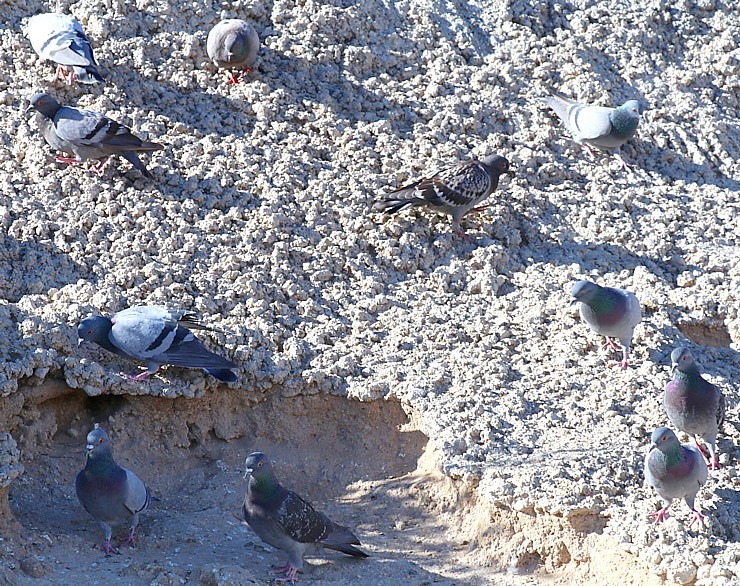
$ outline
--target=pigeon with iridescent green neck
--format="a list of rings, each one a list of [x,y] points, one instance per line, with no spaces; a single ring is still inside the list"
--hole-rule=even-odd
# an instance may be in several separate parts
[[[702,377],[690,351],[684,347],[677,347],[671,354],[673,378],[666,386],[664,398],[664,406],[670,422],[679,429],[692,436],[700,435],[709,446],[709,465],[711,469],[719,469],[719,464],[716,453],[716,438],[720,427],[724,421],[726,407],[725,398],[720,389]],[[701,449],[697,442],[697,447]]]
[[[139,514],[149,506],[151,499],[150,493],[141,480],[132,471],[118,465],[113,459],[109,437],[99,424],[95,424],[94,429],[87,435],[86,458],[85,468],[77,474],[75,483],[77,496],[82,505],[100,524],[104,532],[105,540],[101,548],[107,555],[119,552],[111,545],[112,525],[131,520],[128,538],[122,543],[135,546],[135,530],[139,521]]]
[[[705,516],[695,508],[695,498],[700,488],[706,481],[708,477],[707,465],[700,451],[693,446],[681,444],[673,431],[666,427],[661,427],[652,432],[650,449],[645,459],[644,470],[646,480],[649,485],[655,488],[657,493],[667,503],[659,511],[650,515],[655,518],[656,525],[668,518],[668,510],[674,498],[683,498],[693,513],[691,525],[697,521],[702,522]]]
[[[347,528],[335,523],[322,513],[315,510],[312,505],[295,493],[281,486],[274,474],[270,460],[262,453],[256,452],[247,456],[245,477],[249,480],[243,506],[243,512],[245,520],[252,530],[264,541],[270,545],[287,553],[288,563],[276,570],[275,574],[286,576],[281,581],[295,582],[297,572],[303,567],[303,557],[305,552],[323,547],[339,551],[351,556],[365,558],[369,555],[356,547],[361,541]]]
[[[581,280],[574,284],[571,290],[571,294],[574,298],[573,303],[580,302],[579,312],[581,317],[589,326],[595,332],[606,337],[606,342],[603,348],[622,351],[622,360],[616,364],[626,369],[629,364],[629,349],[636,325],[641,321],[641,311],[639,303],[634,293],[618,288],[603,287],[589,281]],[[621,347],[616,344],[612,338],[618,339]]]
[[[639,123],[642,106],[637,100],[629,100],[617,108],[604,107],[582,104],[557,94],[539,99],[549,106],[562,121],[577,143],[583,146],[593,159],[594,148],[605,151],[618,149],[635,133]],[[630,168],[617,151],[613,154],[620,162],[625,169]]]
[[[212,28],[208,35],[206,44],[207,54],[217,67],[229,70],[229,78],[227,83],[234,84],[238,83],[238,79],[232,71],[239,68],[245,72],[251,71],[257,55],[260,44],[259,37],[252,25],[243,20],[237,19],[227,19],[221,21]]]

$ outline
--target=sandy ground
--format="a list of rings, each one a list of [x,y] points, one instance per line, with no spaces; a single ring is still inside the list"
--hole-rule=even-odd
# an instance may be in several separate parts
[[[373,555],[365,565],[333,557],[301,579],[325,583],[456,583],[645,583],[656,576],[680,583],[735,584],[740,581],[737,379],[740,375],[740,198],[739,17],[732,3],[698,0],[678,4],[605,2],[538,3],[388,2],[233,2],[228,9],[196,2],[89,0],[63,4],[87,29],[108,85],[92,88],[53,83],[52,65],[38,60],[22,31],[24,17],[49,9],[43,3],[9,0],[0,34],[5,75],[0,81],[0,325],[0,428],[18,441],[17,458],[4,440],[0,484],[11,496],[3,563],[6,581],[89,577],[135,583],[207,582],[210,570],[239,573],[216,584],[266,580],[265,566],[283,559],[264,548],[235,518],[242,489],[238,472],[246,450],[272,440],[295,485],[359,533]],[[706,376],[724,389],[731,403],[719,446],[722,469],[712,474],[697,503],[710,516],[707,528],[688,529],[685,503],[675,503],[674,519],[655,529],[646,520],[660,502],[643,483],[642,463],[650,431],[667,422],[661,404],[672,348],[689,344]],[[195,371],[169,369],[145,385],[127,382],[118,375],[136,366],[91,346],[77,347],[75,325],[90,312],[109,313],[140,302],[192,309],[225,332],[206,339],[239,364],[240,381],[229,389]],[[71,481],[79,466],[85,430],[112,416],[120,457],[156,478],[161,504],[142,525],[142,547],[114,559],[97,558],[88,546],[100,536],[75,501]],[[24,111],[31,95],[42,88],[68,104],[102,111],[167,148],[144,158],[156,180],[148,182],[124,160],[112,160],[101,177],[56,163]],[[376,195],[444,164],[492,152],[509,157],[517,176],[504,180],[484,213],[465,219],[468,240],[451,233],[449,219],[420,209],[388,218],[367,213]],[[621,154],[637,168],[628,174],[609,156],[590,162],[536,98],[552,90],[603,106],[638,98],[650,108]],[[644,318],[636,333],[630,370],[615,370],[569,304],[569,285],[580,277],[631,289],[641,300]],[[338,473],[328,489],[298,463],[320,460],[327,471],[361,461],[341,437],[321,445],[324,410],[314,403],[296,438],[278,414],[270,413],[271,429],[257,433],[241,419],[272,404],[286,410],[315,395],[346,416],[354,443],[364,438],[363,408],[395,412],[364,433],[373,439],[357,474]],[[264,42],[254,71],[234,88],[206,61],[206,33],[223,15],[250,19]],[[395,461],[378,442],[403,424],[419,435],[410,461],[385,471],[377,464]],[[178,469],[161,473],[177,457],[187,462],[185,480]],[[43,557],[38,568],[20,566],[19,555]],[[120,405],[138,415],[116,425]],[[153,400],[170,418],[145,408]],[[78,405],[74,427],[66,404]]]

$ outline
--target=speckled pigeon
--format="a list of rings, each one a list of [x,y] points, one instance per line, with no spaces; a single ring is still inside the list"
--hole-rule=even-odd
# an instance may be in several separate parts
[[[678,429],[693,436],[700,435],[709,446],[709,465],[711,469],[719,469],[719,464],[716,454],[716,438],[720,427],[724,421],[726,405],[725,398],[720,389],[702,377],[690,351],[684,347],[677,347],[671,354],[673,378],[666,386],[664,398],[664,406],[669,419]],[[697,441],[697,447],[701,449]]]
[[[461,220],[469,211],[480,211],[485,207],[475,208],[476,205],[484,200],[497,188],[500,175],[511,171],[509,161],[504,157],[493,154],[480,161],[476,160],[467,161],[444,169],[432,176],[423,178],[397,190],[384,195],[373,203],[372,210],[392,214],[414,206],[426,206],[453,217],[452,227],[457,232],[462,233]]]
[[[161,144],[143,141],[131,133],[130,129],[97,112],[69,107],[62,107],[51,95],[39,92],[32,97],[28,111],[37,110],[36,122],[47,143],[54,149],[72,155],[72,158],[57,156],[55,160],[65,163],[76,163],[91,159],[104,159],[98,167],[91,170],[96,173],[101,173],[107,158],[112,155],[119,155],[126,159],[146,177],[150,179],[153,177],[135,153],[159,150],[164,148]]]
[[[105,81],[98,71],[97,66],[90,43],[78,21],[72,16],[59,13],[43,13],[30,18],[27,27],[27,35],[35,52],[43,59],[52,61],[57,64],[56,79],[65,79],[69,85],[76,80],[84,84],[97,84]]]
[[[78,326],[79,341],[92,341],[109,351],[119,355],[147,362],[148,369],[136,376],[125,375],[131,380],[142,380],[157,372],[161,365],[166,364],[189,368],[201,368],[222,382],[235,382],[237,377],[233,370],[238,367],[232,362],[208,350],[192,333],[189,328],[207,330],[211,329],[199,323],[193,313],[156,306],[136,306],[118,312],[111,317],[91,316],[84,319]]]
[[[253,531],[266,543],[288,553],[288,562],[274,573],[285,575],[285,580],[294,584],[297,572],[303,567],[303,556],[307,549],[328,548],[353,556],[364,558],[369,555],[355,547],[361,543],[348,528],[335,524],[325,515],[315,510],[310,504],[295,493],[284,488],[275,477],[270,460],[262,453],[256,452],[247,456],[245,477],[249,479],[243,506],[244,518]]]
[[[149,507],[151,499],[150,493],[141,480],[131,471],[118,465],[113,459],[109,437],[99,424],[95,424],[94,429],[87,435],[86,458],[85,468],[77,474],[75,485],[78,498],[85,510],[98,520],[105,534],[105,543],[100,547],[107,555],[119,552],[111,545],[112,525],[130,521],[129,537],[122,543],[135,546],[135,530],[139,521],[139,513]]]
[[[594,152],[593,147],[602,150],[610,150],[617,149],[633,136],[638,126],[642,109],[641,104],[636,100],[630,100],[616,108],[603,107],[581,104],[557,94],[539,99],[549,106],[563,122],[577,143],[582,145],[592,159]],[[624,168],[628,169],[629,165],[624,161],[619,153],[615,151],[614,156],[618,159]]]
[[[593,331],[606,337],[606,344],[602,347],[618,351],[620,347],[611,339],[616,338],[620,343],[623,356],[622,361],[617,363],[623,368],[627,368],[629,364],[629,349],[636,325],[641,321],[641,311],[639,303],[635,295],[628,291],[622,289],[607,287],[603,287],[589,281],[581,280],[574,284],[571,290],[571,294],[574,298],[573,303],[581,302],[579,309],[582,320],[586,322]]]
[[[240,19],[226,19],[215,25],[208,34],[206,46],[208,56],[218,68],[229,70],[228,83],[237,84],[239,79],[233,73],[232,69],[241,69],[245,72],[252,71],[252,66],[255,62],[260,43],[258,35],[252,25]]]
[[[691,524],[697,521],[702,522],[705,516],[695,508],[695,496],[708,477],[708,470],[704,458],[698,449],[689,445],[681,444],[673,431],[666,427],[661,427],[652,432],[650,449],[645,459],[644,472],[647,483],[656,489],[657,494],[667,503],[664,507],[650,516],[656,518],[655,523],[660,523],[668,517],[668,510],[674,498],[684,498],[693,513]]]

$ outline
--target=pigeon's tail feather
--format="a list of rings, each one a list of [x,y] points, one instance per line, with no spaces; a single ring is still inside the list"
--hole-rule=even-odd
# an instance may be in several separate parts
[[[365,558],[369,557],[369,554],[357,548],[350,544],[342,544],[324,543],[323,545],[327,548],[342,552],[348,555],[361,558]]]
[[[236,382],[238,379],[237,375],[231,370],[227,369],[212,369],[206,368],[205,371],[213,376],[219,380],[226,383]]]
[[[73,68],[75,77],[79,83],[88,84],[92,84],[105,83],[105,79],[100,74],[94,66],[90,65],[91,66],[84,67],[74,66]]]
[[[425,204],[425,201],[417,198],[401,199],[393,198],[395,199],[388,199],[378,200],[373,203],[372,210],[378,212],[389,214],[393,214],[417,205]]]
[[[138,157],[135,152],[131,151],[124,151],[119,154],[128,161],[137,169],[148,179],[152,179],[154,178],[151,174],[146,167]]]

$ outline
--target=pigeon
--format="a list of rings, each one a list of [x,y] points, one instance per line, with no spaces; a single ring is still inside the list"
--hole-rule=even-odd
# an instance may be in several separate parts
[[[95,173],[101,173],[108,156],[116,154],[126,159],[148,179],[153,178],[137,155],[137,151],[152,151],[164,149],[161,144],[143,141],[131,133],[130,129],[97,112],[61,106],[53,97],[45,93],[37,93],[31,99],[30,105],[26,111],[37,110],[36,122],[45,140],[54,149],[74,156],[70,158],[57,155],[56,160],[65,163],[76,163],[91,159],[104,159],[97,168],[91,169]]]
[[[72,84],[75,80],[84,84],[92,84],[105,83],[104,79],[97,70],[97,66],[90,43],[79,22],[72,16],[59,13],[43,13],[30,18],[27,27],[27,35],[35,52],[43,59],[52,61],[58,64],[55,79],[64,79],[68,84]]]
[[[81,321],[78,327],[79,342],[92,341],[109,351],[125,357],[147,361],[147,370],[135,376],[123,375],[130,380],[141,381],[157,372],[162,363],[189,368],[201,368],[219,380],[225,382],[234,382],[238,379],[232,369],[237,368],[236,364],[208,350],[189,330],[196,329],[216,331],[201,324],[193,313],[156,306],[135,306],[121,311],[111,317],[90,316]]]
[[[657,494],[667,503],[664,507],[649,517],[655,517],[656,524],[665,520],[668,516],[668,510],[674,498],[684,498],[693,513],[691,525],[697,521],[702,522],[705,517],[695,507],[695,498],[699,489],[706,481],[708,477],[707,465],[700,451],[693,446],[681,444],[673,431],[666,427],[659,427],[652,433],[650,449],[645,459],[644,472],[647,483],[656,489]]]
[[[641,320],[641,311],[639,303],[635,295],[628,291],[622,289],[607,287],[602,287],[589,281],[581,280],[575,283],[570,291],[574,299],[572,303],[580,302],[580,316],[589,326],[595,332],[606,337],[606,344],[602,347],[617,350],[621,348],[611,338],[617,338],[621,344],[622,356],[622,361],[617,363],[623,368],[628,368],[629,348],[636,326]]]
[[[671,354],[673,378],[666,386],[664,398],[664,406],[670,422],[680,430],[692,436],[700,435],[709,446],[709,465],[711,469],[719,469],[719,464],[716,454],[716,438],[720,427],[724,421],[726,407],[725,398],[720,389],[702,377],[690,351],[684,347],[677,347]],[[697,447],[702,451],[697,441]]]
[[[570,132],[577,143],[582,145],[592,159],[594,154],[594,147],[601,150],[608,150],[617,149],[633,136],[637,128],[643,108],[637,100],[629,100],[617,108],[612,108],[581,104],[557,94],[539,99],[552,108]],[[614,155],[619,161],[624,169],[629,169],[629,165],[624,161],[619,153],[615,151]]]
[[[108,555],[119,551],[111,545],[112,525],[131,520],[128,538],[122,543],[135,547],[135,530],[139,521],[139,513],[148,508],[152,497],[143,482],[131,471],[118,465],[113,459],[109,437],[103,429],[96,423],[93,430],[87,435],[86,458],[85,468],[76,475],[75,487],[78,499],[87,512],[99,521],[105,535],[105,541],[100,548]]]
[[[229,69],[229,77],[227,83],[234,84],[238,83],[238,79],[231,70],[236,69],[241,69],[245,72],[252,71],[252,66],[255,62],[260,43],[259,36],[251,24],[239,19],[226,19],[215,25],[208,34],[206,46],[208,56],[218,68]]]
[[[424,177],[417,181],[392,192],[385,194],[373,203],[372,210],[392,214],[414,206],[428,206],[453,217],[452,228],[457,232],[462,233],[461,220],[469,211],[480,211],[486,207],[475,208],[476,205],[485,199],[497,188],[500,175],[511,171],[509,161],[504,157],[494,154],[479,160],[471,160],[448,167],[429,177]]]
[[[284,488],[275,477],[270,460],[262,452],[256,452],[249,455],[246,460],[246,471],[244,477],[249,479],[243,506],[243,512],[245,520],[252,530],[266,543],[288,553],[288,562],[274,573],[285,576],[284,580],[295,584],[296,575],[303,565],[303,556],[307,549],[329,548],[356,557],[365,558],[369,555],[354,546],[361,545],[359,540],[348,528],[334,523],[324,514],[315,510],[312,505],[295,493]]]

